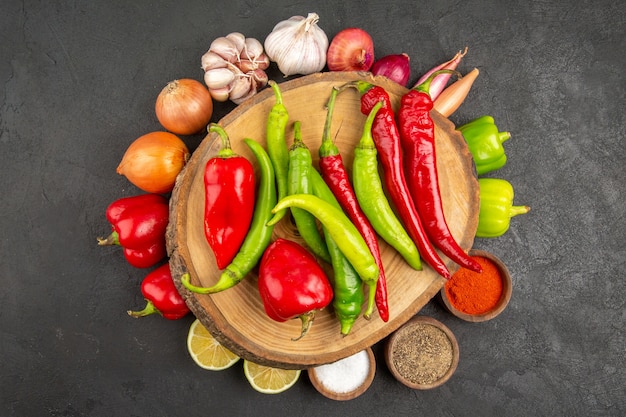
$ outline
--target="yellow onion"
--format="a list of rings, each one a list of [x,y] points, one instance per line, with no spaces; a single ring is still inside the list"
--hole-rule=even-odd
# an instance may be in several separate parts
[[[144,135],[138,138],[129,146],[116,170],[118,174],[123,175],[134,185],[146,192],[162,194],[172,191],[177,177],[191,155],[184,142],[174,134],[167,132],[155,131]]]
[[[189,135],[197,133],[206,128],[212,116],[213,110],[213,104],[211,95],[206,87],[198,81],[191,79],[180,79],[169,82],[158,95],[155,106],[156,115],[160,123],[169,131],[176,134],[185,135]]]

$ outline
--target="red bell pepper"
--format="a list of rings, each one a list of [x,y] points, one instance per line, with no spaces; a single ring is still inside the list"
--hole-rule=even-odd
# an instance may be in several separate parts
[[[216,156],[207,161],[204,174],[205,196],[204,229],[206,239],[214,254],[218,268],[222,270],[228,266],[238,252],[247,234],[252,220],[255,204],[255,180],[253,166],[246,158],[235,153],[231,148],[229,139],[225,131],[219,125],[211,124],[208,132],[217,132],[222,141],[222,147]]]
[[[143,194],[119,199],[110,204],[106,211],[107,220],[111,223],[113,231],[107,238],[98,238],[98,244],[102,246],[113,245],[122,246],[124,255],[130,265],[140,268],[147,268],[155,265],[167,256],[165,234],[169,219],[169,204],[166,198],[157,194]]]
[[[275,321],[282,322],[298,317],[302,322],[302,328],[300,336],[292,340],[297,340],[305,336],[312,324],[315,312],[328,306],[333,298],[333,289],[325,273],[312,254],[299,244],[279,237],[265,251],[260,264],[258,283],[259,292],[267,315]]]
[[[137,311],[128,311],[129,315],[136,318],[143,317],[157,313],[167,319],[172,320],[179,319],[187,315],[190,311],[188,307],[176,288],[172,277],[168,262],[149,273],[144,279],[141,285],[141,291],[147,302],[143,310]]]

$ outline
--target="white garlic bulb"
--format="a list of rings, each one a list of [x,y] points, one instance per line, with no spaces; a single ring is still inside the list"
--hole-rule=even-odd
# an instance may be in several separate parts
[[[309,13],[307,17],[299,16],[294,16],[275,25],[272,31],[266,38],[264,44],[265,52],[272,61],[276,62],[280,71],[286,76],[297,74],[305,75],[321,71],[326,64],[326,56],[329,43],[327,35],[317,24],[319,17],[316,13]]]

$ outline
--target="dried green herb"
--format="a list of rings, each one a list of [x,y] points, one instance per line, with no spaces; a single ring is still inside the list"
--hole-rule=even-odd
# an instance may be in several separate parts
[[[445,375],[453,361],[453,346],[447,335],[441,330],[433,325],[420,323],[409,328],[397,337],[392,353],[394,365],[399,373],[405,378],[413,383],[426,385],[433,383]]]

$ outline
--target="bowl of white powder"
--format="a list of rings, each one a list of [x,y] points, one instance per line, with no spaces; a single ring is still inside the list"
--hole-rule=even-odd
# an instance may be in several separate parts
[[[374,354],[371,348],[367,348],[343,359],[332,363],[319,366],[308,369],[308,375],[311,382],[317,391],[326,397],[334,400],[343,401],[354,399],[364,393],[370,386],[374,378],[376,370],[376,363]]]

